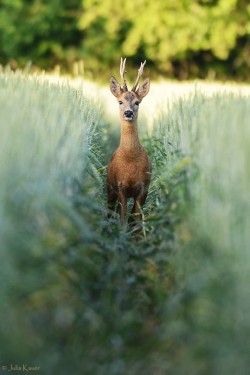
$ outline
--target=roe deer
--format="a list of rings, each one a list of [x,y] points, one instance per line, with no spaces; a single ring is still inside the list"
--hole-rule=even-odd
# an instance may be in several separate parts
[[[142,63],[139,69],[137,78],[131,90],[129,92],[124,75],[126,73],[125,69],[126,57],[124,61],[121,57],[120,73],[123,84],[122,88],[115,78],[111,76],[110,83],[110,89],[112,93],[117,99],[119,104],[121,125],[120,144],[113,156],[108,166],[107,175],[108,208],[114,211],[116,202],[119,202],[120,223],[124,226],[128,198],[133,198],[134,202],[130,223],[136,216],[142,221],[141,209],[147,197],[151,176],[152,167],[150,159],[147,153],[139,141],[137,121],[139,105],[141,101],[148,93],[150,85],[149,79],[147,79],[138,87],[139,80],[143,72],[143,69],[146,62]]]

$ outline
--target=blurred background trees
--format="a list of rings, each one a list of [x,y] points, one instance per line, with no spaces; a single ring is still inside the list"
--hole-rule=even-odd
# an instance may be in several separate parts
[[[59,63],[66,66],[76,60],[79,56],[82,39],[82,33],[78,26],[79,19],[82,15],[82,8],[79,0],[68,0],[64,1],[58,0],[2,0],[0,3],[0,55],[1,63],[6,63],[10,61],[15,65],[15,62],[19,64],[26,64],[30,59],[34,64],[44,68],[49,68],[54,66]]]
[[[23,65],[30,59],[35,66],[47,69],[59,64],[66,70],[70,70],[72,63],[83,59],[86,73],[92,73],[97,77],[116,68],[121,55],[129,57],[132,64],[136,64],[145,58],[157,74],[184,79],[192,77],[211,78],[232,78],[241,80],[249,78],[250,64],[250,5],[248,0],[171,0],[167,1],[157,0],[127,0],[126,2],[109,0],[65,0],[2,0],[0,4],[0,63],[5,64],[11,61],[13,65]]]

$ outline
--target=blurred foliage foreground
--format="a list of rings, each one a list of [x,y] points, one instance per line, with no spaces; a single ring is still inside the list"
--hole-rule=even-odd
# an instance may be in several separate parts
[[[11,62],[13,68],[18,64],[22,66],[31,60],[34,65],[48,69],[58,64],[71,71],[72,64],[82,59],[82,63],[73,65],[74,73],[90,73],[102,77],[105,72],[108,76],[111,68],[117,65],[121,56],[130,57],[136,67],[142,59],[146,59],[154,72],[185,79],[189,77],[207,77],[211,79],[229,77],[241,80],[249,79],[250,57],[250,5],[248,0],[185,0],[173,1],[151,0],[128,0],[124,2],[109,0],[68,0],[64,1],[32,0],[2,0],[0,4],[0,63],[5,64]]]
[[[0,182],[0,279],[1,297],[0,326],[1,366],[21,365],[38,366],[40,374],[137,375],[187,374],[194,375],[246,375],[250,367],[249,231],[250,217],[249,194],[250,173],[249,98],[225,93],[208,96],[197,91],[160,111],[152,136],[143,139],[154,164],[154,176],[145,211],[145,229],[147,236],[135,242],[132,232],[122,232],[116,219],[107,223],[105,216],[105,168],[111,129],[103,122],[99,107],[85,95],[65,85],[55,85],[18,74],[0,74]]]

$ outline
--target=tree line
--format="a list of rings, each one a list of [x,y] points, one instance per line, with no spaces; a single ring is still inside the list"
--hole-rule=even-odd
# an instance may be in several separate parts
[[[136,0],[117,1],[109,0],[52,0],[0,0],[0,64],[10,63],[13,67],[25,65],[29,61],[39,67],[49,69],[58,64],[68,71],[74,62],[83,60],[85,72],[90,73],[96,77],[101,76],[103,72],[113,70],[117,65],[121,56],[129,57],[131,65],[137,65],[143,59],[147,59],[147,64],[155,74],[185,79],[190,77],[231,78],[242,80],[248,79],[250,69],[250,5],[248,0]]]

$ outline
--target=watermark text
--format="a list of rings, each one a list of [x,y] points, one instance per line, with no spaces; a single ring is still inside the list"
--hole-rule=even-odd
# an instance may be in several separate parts
[[[4,365],[0,365],[0,372],[38,372],[42,369],[41,368],[40,366],[36,366],[24,363],[25,364],[14,364]]]

